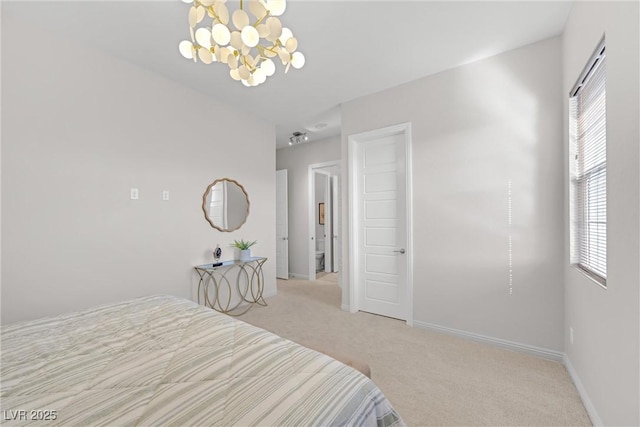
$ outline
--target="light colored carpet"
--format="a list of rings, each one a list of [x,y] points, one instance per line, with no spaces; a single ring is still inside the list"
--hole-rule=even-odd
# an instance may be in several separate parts
[[[475,425],[507,426],[524,425],[549,426],[582,426],[591,424],[571,379],[562,364],[434,332],[411,328],[401,321],[364,313],[351,314],[340,310],[340,288],[330,281],[279,280],[278,295],[267,300],[268,307],[255,306],[240,319],[270,330],[288,339],[338,353],[351,355],[369,363],[373,380],[389,399],[408,425],[413,426],[445,425],[450,426]]]
[[[335,284],[338,284],[338,278],[339,274],[337,272],[335,273],[318,272],[316,275],[316,280],[325,282],[331,282]]]

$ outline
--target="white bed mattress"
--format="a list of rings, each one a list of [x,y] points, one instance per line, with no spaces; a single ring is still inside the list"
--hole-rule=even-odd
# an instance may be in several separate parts
[[[102,307],[71,314],[10,325],[2,327],[1,372],[1,405],[3,425],[165,425],[169,426],[206,425],[238,426],[255,425],[327,426],[362,425],[401,426],[403,422],[379,389],[367,377],[335,360],[275,335],[187,300],[168,296],[154,296]]]

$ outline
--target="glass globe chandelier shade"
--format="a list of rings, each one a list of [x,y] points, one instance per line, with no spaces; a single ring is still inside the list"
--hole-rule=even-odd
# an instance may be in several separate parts
[[[206,64],[217,62],[228,65],[230,77],[249,87],[260,85],[275,74],[276,67],[273,59],[278,58],[285,68],[286,74],[291,66],[299,70],[305,63],[305,57],[298,49],[298,41],[289,28],[283,27],[279,17],[286,11],[286,0],[240,0],[239,8],[231,13],[225,0],[182,0],[192,5],[188,14],[191,40],[181,41],[178,47],[182,56],[195,62],[201,61]],[[206,22],[206,18],[210,18],[210,22]]]

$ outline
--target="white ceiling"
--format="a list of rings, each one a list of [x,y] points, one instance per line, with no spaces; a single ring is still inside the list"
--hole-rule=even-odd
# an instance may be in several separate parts
[[[306,58],[306,66],[298,71],[292,68],[286,76],[280,63],[275,74],[261,86],[248,88],[230,78],[227,67],[220,64],[205,65],[184,59],[177,51],[179,41],[189,38],[187,15],[190,6],[180,1],[2,1],[3,14],[14,15],[34,25],[39,25],[148,69],[276,125],[278,147],[286,146],[293,131],[309,131],[310,142],[340,133],[340,104],[349,100],[544,39],[561,34],[572,4],[568,1],[345,1],[289,0],[281,21],[293,31]],[[327,126],[319,132],[314,126],[324,122]]]

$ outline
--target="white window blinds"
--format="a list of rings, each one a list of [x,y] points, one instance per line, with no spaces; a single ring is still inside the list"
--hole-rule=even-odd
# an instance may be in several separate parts
[[[587,65],[571,93],[570,104],[572,151],[572,180],[571,199],[572,219],[571,254],[572,262],[601,284],[606,286],[607,265],[606,174],[606,78],[605,47],[603,41]]]

